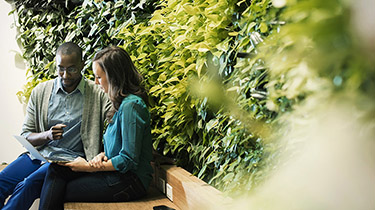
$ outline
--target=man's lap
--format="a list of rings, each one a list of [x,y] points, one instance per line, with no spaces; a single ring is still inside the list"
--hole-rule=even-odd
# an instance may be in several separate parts
[[[0,176],[0,182],[3,187],[9,189],[1,189],[3,194],[7,190],[13,191],[14,187],[20,182],[26,179],[24,178],[31,179],[44,179],[45,174],[47,170],[49,163],[41,165],[41,160],[31,160],[27,154],[22,154],[14,161],[1,171]]]

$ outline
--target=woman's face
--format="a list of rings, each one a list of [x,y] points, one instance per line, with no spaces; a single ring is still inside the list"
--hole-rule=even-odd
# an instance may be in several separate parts
[[[102,89],[103,89],[105,93],[108,93],[108,83],[107,79],[106,74],[98,63],[99,62],[94,61],[93,64],[93,70],[95,77],[95,84],[99,84]]]

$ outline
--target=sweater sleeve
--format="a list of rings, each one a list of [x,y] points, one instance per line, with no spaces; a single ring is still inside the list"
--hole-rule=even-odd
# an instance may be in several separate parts
[[[31,94],[26,108],[26,112],[25,117],[22,128],[22,131],[21,136],[22,134],[25,138],[29,135],[34,132],[36,132],[35,112],[36,111],[35,108],[35,90],[33,90]]]
[[[130,170],[136,170],[138,169],[141,150],[145,127],[147,120],[147,109],[142,102],[138,101],[131,101],[124,104],[119,111],[120,124],[121,144],[121,149],[118,155],[114,156],[112,159],[112,163],[115,169],[119,171],[124,173]]]
[[[41,132],[47,130],[47,117],[49,97],[50,97],[54,82],[54,80],[48,80],[50,81],[43,82],[39,84],[33,89],[28,102],[26,110],[25,118],[22,126],[22,130],[21,135],[27,137],[30,133],[37,132]]]

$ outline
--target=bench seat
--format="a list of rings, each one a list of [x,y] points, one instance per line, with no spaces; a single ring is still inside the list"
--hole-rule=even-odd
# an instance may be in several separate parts
[[[152,210],[154,206],[164,205],[177,210],[181,210],[175,205],[169,199],[158,190],[155,187],[151,186],[146,197],[139,200],[127,202],[121,202],[99,203],[77,202],[70,202],[64,204],[64,209],[69,210],[123,210],[127,209],[136,210]]]
[[[64,204],[64,209],[69,210],[120,210],[124,209],[141,210],[152,210],[154,206],[164,205],[177,210],[181,210],[177,206],[170,201],[167,197],[153,186],[151,186],[148,191],[148,195],[141,199],[135,201],[125,202],[110,202],[106,203],[84,202],[69,202]],[[6,167],[6,164],[2,164],[0,167],[0,171]],[[34,208],[31,209],[37,209],[37,206]]]
[[[69,202],[64,204],[64,209],[69,210],[120,210],[124,209],[141,210],[151,210],[156,206],[164,205],[176,210],[190,210],[203,209],[207,210],[212,209],[223,209],[233,201],[223,194],[223,193],[194,176],[182,168],[174,165],[159,165],[154,167],[155,171],[153,183],[150,188],[146,197],[142,199],[134,201],[126,202]],[[0,170],[1,170],[7,165],[1,165]]]

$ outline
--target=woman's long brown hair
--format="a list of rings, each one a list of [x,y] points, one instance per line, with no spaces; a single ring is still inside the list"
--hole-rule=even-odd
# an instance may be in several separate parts
[[[112,46],[104,49],[98,52],[94,57],[93,62],[97,62],[101,67],[106,74],[107,79],[108,83],[108,96],[112,103],[112,110],[109,111],[107,118],[110,123],[114,114],[119,108],[123,99],[130,94],[136,95],[142,98],[147,105],[148,103],[148,97],[145,89],[143,85],[143,79],[142,75],[138,72],[131,59],[127,52],[123,49],[119,47]]]

